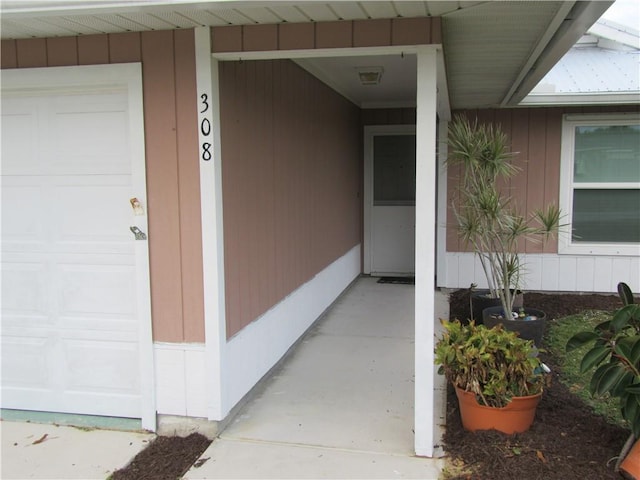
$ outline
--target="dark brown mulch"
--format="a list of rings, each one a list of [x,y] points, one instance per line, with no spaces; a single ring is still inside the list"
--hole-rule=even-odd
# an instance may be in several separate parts
[[[621,304],[619,297],[615,295],[589,294],[554,294],[529,292],[524,294],[524,305],[533,308],[537,308],[545,311],[547,318],[555,319],[588,310],[600,310],[609,311],[619,308]],[[450,317],[462,320],[470,318],[469,297],[469,289],[462,289],[451,293],[450,298]]]
[[[555,359],[547,353],[542,359],[553,369],[552,384],[545,392],[537,410],[535,422],[529,431],[511,436],[492,431],[471,433],[462,428],[455,394],[450,387],[448,394],[447,425],[444,441],[447,454],[458,463],[462,463],[473,473],[464,473],[455,478],[463,479],[512,480],[557,479],[570,480],[621,479],[613,470],[615,459],[630,432],[625,429],[608,423],[584,404],[559,381]],[[524,305],[544,310],[549,318],[554,319],[588,310],[613,310],[621,306],[618,296],[592,295],[525,293]],[[468,291],[461,290],[453,293],[450,297],[451,316],[461,318],[468,313]]]
[[[151,442],[148,447],[139,453],[128,466],[114,472],[110,478],[112,480],[175,480],[181,478],[198,459],[212,442],[201,434],[194,433],[186,437],[176,437],[160,436]]]

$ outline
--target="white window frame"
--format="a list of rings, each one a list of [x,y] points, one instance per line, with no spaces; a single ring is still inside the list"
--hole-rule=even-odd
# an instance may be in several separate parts
[[[564,216],[563,223],[568,223],[567,230],[559,235],[558,244],[558,254],[588,255],[640,256],[640,243],[601,243],[573,242],[570,228],[573,224],[574,158],[575,136],[575,129],[579,126],[626,125],[640,125],[640,114],[634,113],[618,113],[616,114],[569,114],[563,116],[561,152],[560,186],[559,205]],[[640,189],[640,182],[627,182],[623,183],[580,183],[581,188],[598,187],[603,186],[614,189]]]

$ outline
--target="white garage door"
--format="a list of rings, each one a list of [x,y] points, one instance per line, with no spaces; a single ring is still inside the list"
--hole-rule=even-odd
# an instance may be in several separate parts
[[[147,241],[135,239],[130,226],[146,231],[146,211],[132,208],[133,197],[145,207],[144,153],[140,140],[143,134],[139,114],[141,100],[127,86],[126,76],[123,85],[101,85],[114,67],[107,66],[10,72],[23,78],[8,84],[3,72],[2,127],[2,408],[142,418],[149,409],[151,352]],[[42,77],[48,85],[24,87],[24,82]]]

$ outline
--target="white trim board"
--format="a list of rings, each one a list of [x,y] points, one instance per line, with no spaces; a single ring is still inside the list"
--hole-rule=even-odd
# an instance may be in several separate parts
[[[224,366],[224,351],[226,339],[226,324],[223,213],[219,88],[218,62],[213,60],[210,53],[210,29],[206,27],[195,28],[196,70],[196,83],[199,109],[198,124],[199,141],[200,189],[202,237],[204,311],[205,334],[207,411],[206,417],[211,420],[221,420],[224,416],[222,409],[222,397]],[[206,142],[212,155],[207,156],[203,147]]]
[[[523,254],[522,259],[526,266],[526,274],[523,289],[533,291],[587,292],[608,293],[615,293],[618,282],[626,282],[634,292],[640,291],[640,257],[626,256],[598,256],[543,254]],[[447,252],[446,257],[446,280],[443,285],[447,288],[468,288],[473,282],[480,288],[487,288],[487,282],[479,261],[473,253],[457,252]]]
[[[156,384],[157,413],[161,415],[173,415],[191,417],[207,417],[207,397],[206,393],[207,379],[204,344],[184,344],[155,342],[154,347],[155,360],[157,369]]]
[[[357,245],[279,303],[228,341],[225,349],[226,381],[224,391],[222,412],[225,417],[231,410],[283,356],[288,350],[324,312],[360,273],[360,245]]]
[[[570,227],[573,227],[574,218],[574,200],[575,192],[582,189],[598,189],[602,188],[614,190],[639,190],[640,182],[633,178],[626,182],[595,182],[591,183],[574,181],[575,155],[575,135],[577,127],[622,126],[637,126],[640,122],[640,114],[632,112],[615,114],[567,114],[563,116],[562,125],[560,179],[559,206],[562,212],[566,212],[566,220]],[[574,241],[570,233],[573,228],[569,228],[567,232],[562,232],[558,237],[558,252],[563,255],[591,255],[640,256],[640,243],[614,243],[579,241]],[[601,228],[612,228],[602,224]]]

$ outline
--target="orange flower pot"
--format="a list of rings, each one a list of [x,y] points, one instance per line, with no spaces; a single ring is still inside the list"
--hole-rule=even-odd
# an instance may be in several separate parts
[[[620,470],[626,473],[628,477],[634,480],[640,479],[640,441],[636,441],[631,449],[620,465]]]
[[[465,391],[456,386],[456,394],[458,398],[463,427],[468,431],[487,430],[496,430],[508,434],[520,433],[529,429],[533,422],[537,406],[541,398],[542,393],[536,395],[523,397],[514,397],[506,407],[489,407],[478,404],[474,393]]]

